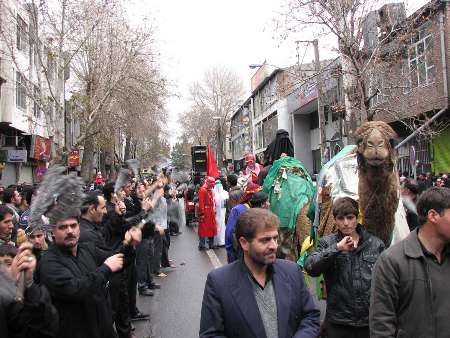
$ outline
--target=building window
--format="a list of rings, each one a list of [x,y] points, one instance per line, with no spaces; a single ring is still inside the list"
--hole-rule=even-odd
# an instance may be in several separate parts
[[[26,93],[25,80],[23,76],[18,72],[16,72],[16,106],[22,110],[26,110],[27,105],[26,104]]]
[[[255,127],[255,148],[258,149],[262,148],[263,146],[263,131],[262,122],[259,122]]]
[[[430,23],[422,26],[411,40],[411,44],[408,50],[409,76],[409,88],[414,88],[420,86],[424,86],[434,82],[435,76],[435,66],[432,61],[433,43],[433,37],[429,30]]]
[[[320,172],[321,166],[321,156],[320,149],[315,149],[317,150],[312,150],[313,168],[313,174],[317,174]]]
[[[275,137],[278,125],[278,123],[277,112],[273,112],[268,118],[263,121],[263,146],[266,147],[270,144]]]
[[[17,49],[21,51],[26,51],[27,49],[27,31],[28,31],[26,22],[18,15],[17,16],[17,30],[16,34],[17,44]]]
[[[319,120],[318,111],[314,111],[314,112],[310,114],[310,130],[316,129],[319,128]]]

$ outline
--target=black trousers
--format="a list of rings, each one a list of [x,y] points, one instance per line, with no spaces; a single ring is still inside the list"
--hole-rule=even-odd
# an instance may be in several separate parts
[[[119,338],[129,338],[131,334],[131,325],[129,309],[129,298],[127,280],[127,275],[125,271],[120,272],[112,274],[110,285],[110,290],[111,304],[113,316],[113,321],[115,325],[116,331]]]
[[[333,323],[327,322],[326,325],[326,335],[323,337],[330,338],[370,338],[369,327],[367,326],[362,327],[358,327],[346,325],[341,325]]]
[[[151,243],[151,239],[145,238],[141,242],[136,249],[136,259],[137,281],[138,287],[148,286],[153,283],[152,270],[151,261],[153,254],[151,251],[154,249]]]
[[[163,236],[165,235],[160,235],[159,232],[155,232],[155,234],[153,237],[153,247],[154,249],[152,263],[152,272],[155,274],[160,274],[161,260],[163,245]]]
[[[137,293],[137,275],[136,266],[134,262],[133,264],[130,264],[126,269],[125,267],[125,271],[127,278],[127,285],[129,301],[129,312],[130,316],[132,316],[136,314],[138,310],[136,305]]]
[[[162,247],[161,262],[161,266],[164,267],[170,267],[168,252],[170,245],[170,235],[169,230],[165,230],[165,234],[166,235],[162,236]]]
[[[214,245],[214,237],[207,237],[209,238],[203,237],[199,237],[199,248],[206,248],[206,240],[208,240],[208,245],[209,249],[212,249]]]

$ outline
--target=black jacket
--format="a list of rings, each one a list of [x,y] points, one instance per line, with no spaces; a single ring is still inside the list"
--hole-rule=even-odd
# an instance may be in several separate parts
[[[208,275],[204,292],[201,315],[199,338],[265,338],[266,336],[263,324],[247,269],[241,259],[212,271]],[[320,324],[320,312],[317,308],[303,278],[303,274],[295,263],[284,260],[276,260],[273,266],[273,275],[272,279],[277,305],[278,334],[280,338],[314,338],[318,336]]]
[[[339,252],[337,249],[337,244],[344,236],[339,232],[324,237],[320,240],[314,253],[305,260],[305,270],[312,276],[317,276],[324,274],[327,291],[327,320],[333,323],[345,325],[358,326],[369,326],[369,313],[370,291],[372,276],[372,271],[376,260],[384,249],[384,245],[382,241],[365,230],[362,226],[358,225],[357,230],[360,236],[359,244],[356,250],[351,252]]]
[[[58,333],[55,337],[76,338],[109,338],[114,337],[111,308],[109,297],[109,280],[111,276],[111,270],[103,263],[106,258],[104,252],[97,250],[94,244],[84,243],[78,245],[77,257],[75,257],[54,245],[43,255],[39,264],[39,279],[49,290],[54,304],[58,311],[60,317]]]
[[[0,271],[0,336],[4,338],[47,338],[54,337],[58,329],[58,315],[56,310],[52,304],[50,296],[46,288],[36,284],[25,290],[24,299],[24,303],[20,303],[15,300],[15,295],[16,289],[13,281],[8,278],[6,274]]]

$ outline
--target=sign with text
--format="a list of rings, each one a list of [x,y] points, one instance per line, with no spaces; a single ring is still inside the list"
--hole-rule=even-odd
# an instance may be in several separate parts
[[[26,162],[27,160],[27,150],[25,149],[9,149],[8,151],[7,158],[7,162],[12,162],[16,163],[21,162]]]

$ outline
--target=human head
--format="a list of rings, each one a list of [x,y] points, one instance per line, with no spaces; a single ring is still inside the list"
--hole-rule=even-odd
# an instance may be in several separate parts
[[[255,158],[253,154],[249,153],[250,154],[245,155],[245,162],[248,167],[253,168],[255,165]]]
[[[445,183],[443,179],[440,177],[441,178],[437,178],[436,183],[436,187],[444,187]]]
[[[3,193],[3,203],[13,204],[15,206],[20,206],[22,198],[17,190],[18,189],[13,187],[6,189]]]
[[[78,220],[75,218],[68,218],[68,219],[57,221],[52,231],[54,238],[55,244],[59,247],[70,251],[74,250],[77,246],[79,238],[80,232]]]
[[[0,245],[0,266],[5,267],[6,271],[11,272],[11,266],[14,258],[17,254],[17,248],[12,245],[8,244],[2,244],[4,245]]]
[[[237,181],[238,181],[237,175],[233,174],[231,174],[227,176],[227,181],[230,187],[233,187],[237,185]]]
[[[215,179],[213,177],[207,176],[205,179],[205,184],[207,189],[213,189],[215,185]]]
[[[13,212],[8,206],[4,205],[0,205],[0,238],[5,240],[9,240],[11,236],[14,227],[13,220]]]
[[[268,194],[262,191],[257,191],[259,192],[255,192],[251,197],[249,201],[250,206],[253,208],[259,208],[268,209],[270,205],[269,201],[268,200]]]
[[[114,190],[115,183],[113,182],[108,182],[107,185],[106,183],[102,189],[103,195],[106,201],[111,202],[112,202],[112,199],[114,196],[115,195]]]
[[[103,217],[106,213],[106,205],[104,197],[98,192],[88,192],[83,199],[83,202],[81,208],[82,217],[90,221],[95,223],[99,223],[102,221]]]
[[[33,248],[37,250],[44,250],[47,246],[45,240],[45,234],[44,230],[40,229],[37,229],[28,234],[27,237],[28,241],[32,243],[33,244]]]
[[[36,188],[32,186],[26,186],[22,191],[22,196],[25,201],[26,201],[28,207],[29,206],[31,205],[32,198],[36,191]]]
[[[419,194],[419,190],[417,185],[410,182],[406,182],[404,185],[402,192],[403,197],[404,196],[407,196],[414,200],[417,196]]]
[[[132,191],[132,185],[131,183],[127,183],[124,187],[123,185],[123,190],[126,196],[130,196],[130,195]]]
[[[422,193],[419,198],[417,204],[417,208],[418,218],[420,226],[430,225],[434,227],[436,232],[447,241],[450,241],[450,188],[442,187],[431,187]]]
[[[350,235],[354,233],[356,229],[358,222],[358,203],[350,197],[344,197],[336,199],[333,203],[333,215],[337,226],[340,232],[345,235]]]
[[[244,259],[250,260],[253,264],[261,266],[271,264],[275,261],[278,244],[278,232],[279,220],[277,216],[271,212],[264,209],[256,208],[247,210],[245,213],[241,214],[237,220],[235,234],[241,248],[244,254]]]

